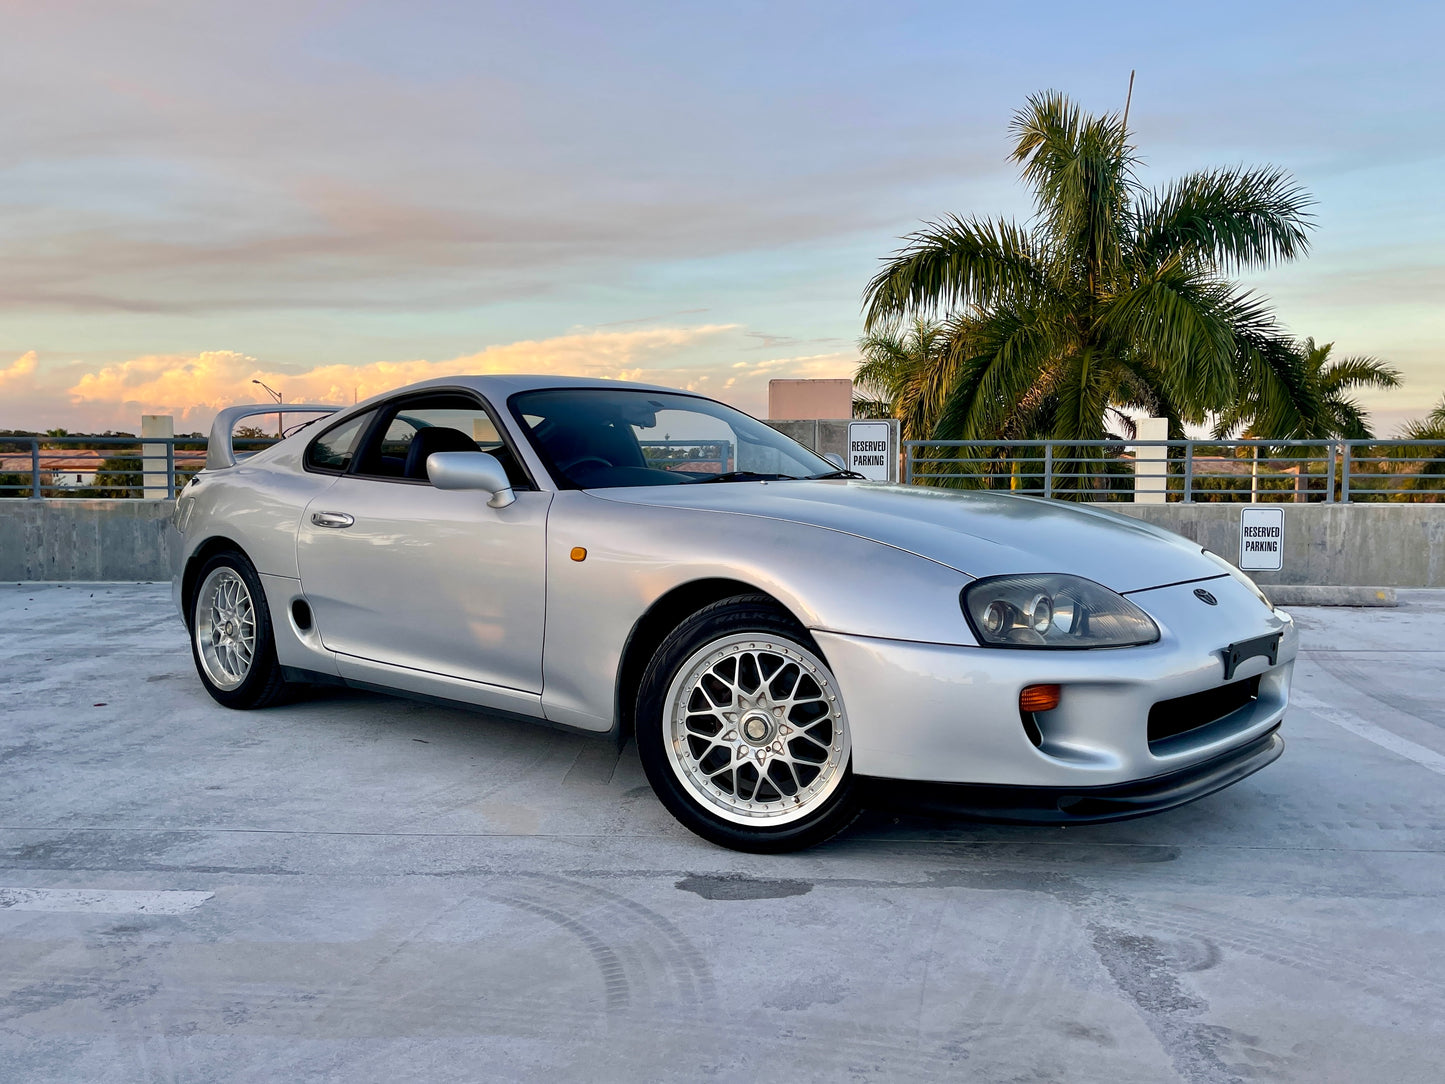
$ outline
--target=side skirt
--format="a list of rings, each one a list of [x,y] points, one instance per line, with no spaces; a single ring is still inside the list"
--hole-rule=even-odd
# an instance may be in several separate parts
[[[474,714],[541,727],[556,731],[615,741],[615,734],[574,727],[539,716],[452,699],[431,694],[400,689],[379,684],[344,678],[315,671],[292,667],[281,667],[285,680],[295,684],[349,688],[427,704],[447,709],[467,711]]]

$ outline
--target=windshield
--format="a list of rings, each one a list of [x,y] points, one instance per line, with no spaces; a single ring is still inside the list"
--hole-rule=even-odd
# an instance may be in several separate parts
[[[818,477],[837,472],[831,463],[753,418],[717,402],[689,395],[607,388],[555,389],[518,393],[508,403],[556,480],[565,487],[582,489]]]

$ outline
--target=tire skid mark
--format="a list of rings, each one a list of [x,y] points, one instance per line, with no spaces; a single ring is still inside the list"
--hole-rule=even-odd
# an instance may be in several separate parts
[[[590,916],[587,925],[608,931],[603,940],[619,946],[615,954],[626,964],[633,988],[651,987],[660,973],[666,989],[658,998],[670,1004],[686,1003],[705,1011],[717,998],[710,963],[680,928],[657,912],[626,895],[570,876],[516,870],[500,871],[476,867],[444,871],[415,871],[410,875],[451,879],[458,876],[483,876],[493,880],[503,878],[513,882],[505,891],[510,898],[525,898],[579,921],[583,914]],[[497,889],[482,889],[479,895],[500,897]]]
[[[1314,653],[1317,661],[1324,672],[1373,702],[1381,704],[1430,726],[1440,727],[1442,721],[1438,716],[1438,702],[1410,695],[1393,689],[1379,687],[1379,670],[1368,668],[1356,656],[1344,651],[1321,650]],[[1436,709],[1433,718],[1421,712],[1429,712],[1432,708]]]
[[[439,815],[474,806],[492,799],[512,788],[531,779],[548,769],[555,768],[559,751],[565,754],[569,736],[560,733],[543,731],[538,748],[521,763],[510,768],[508,772],[489,783],[478,783],[475,779],[461,779],[415,794],[412,799],[418,810],[414,816],[393,827],[396,832],[406,833],[415,824],[433,821]],[[497,728],[523,725],[499,722]],[[516,755],[512,749],[505,748],[500,755]],[[504,742],[509,735],[501,735]]]
[[[704,955],[678,926],[658,912],[625,895],[600,886],[546,874],[535,874],[536,879],[568,887],[608,901],[613,908],[622,910],[629,916],[660,934],[672,948],[668,955],[674,978],[683,989],[687,999],[702,1009],[710,1008],[716,1002],[716,989],[710,965]]]
[[[1170,1059],[1179,1075],[1192,1084],[1243,1084],[1221,1059],[1218,1049],[1226,1035],[1220,1029],[1202,1021],[1210,1006],[1200,997],[1186,993],[1179,983],[1171,958],[1156,938],[1102,922],[1090,922],[1088,927],[1096,953],[1118,989],[1133,1004]]]
[[[796,1020],[783,1030],[764,1013],[698,1031],[696,1015],[636,1006],[612,1014],[570,1008],[542,995],[501,997],[484,1003],[383,1003],[361,991],[298,990],[226,981],[212,984],[175,983],[148,987],[142,996],[130,997],[126,1006],[127,1035],[254,1035],[303,1038],[412,1037],[492,1034],[539,1039],[591,1037],[602,1043],[627,1032],[653,1037],[652,1055],[676,1035],[678,1061],[704,1054],[720,1059],[737,1056],[737,1032],[747,1031],[754,1065],[795,1056],[800,1043],[811,1044],[810,1065],[819,1071],[909,1074],[918,1079],[944,1079],[968,1054],[974,1042],[998,1043],[1004,1049],[1014,1042],[992,1028],[987,1036],[976,1027],[930,1029],[916,1036],[911,1029],[813,1019]],[[96,1004],[90,1027],[71,1018],[54,1027],[41,1018],[11,1032],[33,1035],[115,1035],[114,1007]],[[110,992],[100,980],[91,980],[72,992],[100,1000]],[[320,1020],[316,1012],[319,1003],[327,1008]]]
[[[604,940],[587,925],[563,912],[518,895],[501,892],[487,893],[490,898],[527,911],[555,924],[579,939],[590,954],[603,982],[607,1011],[612,1012],[628,1007],[631,1000],[630,984],[618,955]]]
[[[1010,938],[1013,943],[1024,942],[1027,947],[1019,955],[1017,970],[1007,973],[1009,980],[1003,999],[995,998],[994,1011],[1001,1024],[1023,1028],[1036,1024],[1038,1006],[1044,999],[1043,995],[1056,982],[1052,962],[1055,948],[1075,928],[1076,916],[1066,902],[1056,912],[1041,914],[1026,938]]]
[[[1393,1002],[1433,1004],[1445,995],[1445,984],[1427,975],[1414,973],[1356,955],[1338,946],[1295,936],[1273,926],[1252,920],[1222,915],[1182,904],[1168,910],[1149,905],[1136,905],[1135,911],[1141,925],[1189,938],[1205,935],[1215,944],[1281,966],[1305,971],[1334,983],[1346,982],[1353,989]]]

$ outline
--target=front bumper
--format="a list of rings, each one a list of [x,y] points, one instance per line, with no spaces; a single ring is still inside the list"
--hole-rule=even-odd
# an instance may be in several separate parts
[[[868,779],[862,781],[867,802],[872,805],[976,817],[996,822],[1028,824],[1092,823],[1128,819],[1175,808],[1221,790],[1267,766],[1282,754],[1285,743],[1276,728],[1246,744],[1198,765],[1139,781],[1108,786],[1067,789],[969,785]]]
[[[1263,607],[1246,587],[1227,576],[1206,581],[1219,605],[1210,607],[1193,594],[1198,582],[1130,594],[1155,619],[1162,635],[1157,643],[1137,647],[1083,651],[1028,651],[884,640],[819,630],[813,633],[838,682],[852,733],[854,771],[858,776],[925,782],[1030,788],[1071,794],[1161,780],[1203,768],[1261,740],[1279,726],[1286,708],[1299,637],[1289,616]],[[1156,704],[1195,696],[1226,685],[1223,651],[1231,644],[1273,632],[1282,636],[1275,661],[1259,655],[1242,661],[1230,681],[1258,680],[1257,696],[1224,717],[1163,740],[1150,741],[1149,715]],[[1060,707],[1038,718],[1043,735],[1030,736],[1018,709],[1019,693],[1027,684],[1060,684]]]

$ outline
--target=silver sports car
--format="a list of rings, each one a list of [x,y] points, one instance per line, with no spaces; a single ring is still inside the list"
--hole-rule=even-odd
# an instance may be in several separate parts
[[[714,843],[755,852],[801,848],[837,833],[871,794],[1018,821],[1077,822],[1125,817],[1182,804],[1236,781],[1276,759],[1298,639],[1292,620],[1230,563],[1173,534],[1090,506],[1021,497],[868,483],[735,409],[693,394],[625,382],[485,375],[419,383],[346,409],[304,408],[331,414],[238,463],[231,439],[236,420],[277,406],[235,407],[217,417],[206,466],[177,499],[175,600],[187,623],[198,673],[210,695],[229,708],[271,705],[294,683],[338,683],[460,703],[635,743],[659,800],[688,828]]]

